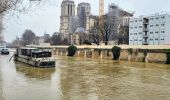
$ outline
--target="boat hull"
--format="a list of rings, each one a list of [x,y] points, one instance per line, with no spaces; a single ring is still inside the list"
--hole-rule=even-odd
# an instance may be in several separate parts
[[[35,61],[31,59],[17,56],[16,57],[15,55],[14,60],[17,61],[30,65],[34,67],[45,68],[51,68],[55,67],[55,61]]]

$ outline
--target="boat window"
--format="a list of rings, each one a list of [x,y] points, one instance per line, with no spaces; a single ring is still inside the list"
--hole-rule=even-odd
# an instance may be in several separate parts
[[[28,56],[30,57],[31,55],[31,50],[23,49],[21,49],[21,55]]]
[[[51,57],[52,53],[51,55],[51,52],[38,52],[36,53],[32,53],[32,57],[37,58],[38,58]]]

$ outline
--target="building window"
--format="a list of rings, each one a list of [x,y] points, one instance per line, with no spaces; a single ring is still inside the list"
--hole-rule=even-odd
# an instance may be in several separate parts
[[[139,28],[142,28],[142,26],[139,26]]]
[[[133,28],[137,29],[137,25],[136,27]]]
[[[133,29],[133,27],[130,27],[130,29]]]
[[[153,20],[153,18],[150,18],[150,20]]]
[[[142,20],[143,19],[138,20],[141,22]]]
[[[134,35],[137,35],[137,33],[134,33]]]
[[[153,39],[150,39],[150,41],[153,41]]]
[[[160,25],[158,24],[154,25],[157,27]]]
[[[165,16],[160,17],[163,19],[165,19]]]
[[[150,27],[153,27],[153,25],[150,25]]]
[[[137,22],[137,20],[134,21]]]
[[[158,40],[158,38],[155,38],[155,40]]]
[[[130,33],[130,35],[133,35],[133,33]]]
[[[160,17],[156,17],[157,21],[159,18]]]
[[[165,31],[161,31],[161,33],[165,33]]]
[[[142,34],[142,32],[139,32],[139,34]]]
[[[157,31],[155,31],[155,33],[160,33]]]
[[[133,23],[133,21],[130,21],[130,23]]]
[[[161,24],[161,26],[165,26],[165,24]]]
[[[153,32],[150,32],[150,34],[153,34]]]

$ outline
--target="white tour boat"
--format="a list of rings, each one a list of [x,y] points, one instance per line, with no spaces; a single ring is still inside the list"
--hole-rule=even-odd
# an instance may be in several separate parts
[[[34,48],[20,47],[22,48],[17,48],[14,58],[16,62],[17,61],[22,62],[33,66],[35,67],[48,68],[55,67],[55,59],[52,58],[52,53],[51,49],[42,49]]]

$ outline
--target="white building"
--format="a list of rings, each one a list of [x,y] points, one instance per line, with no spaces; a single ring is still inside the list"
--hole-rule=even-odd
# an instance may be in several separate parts
[[[149,16],[146,17],[142,16],[138,18],[132,18],[130,19],[129,28],[129,44],[132,45],[157,45],[170,44],[170,15],[168,14],[157,14]]]

